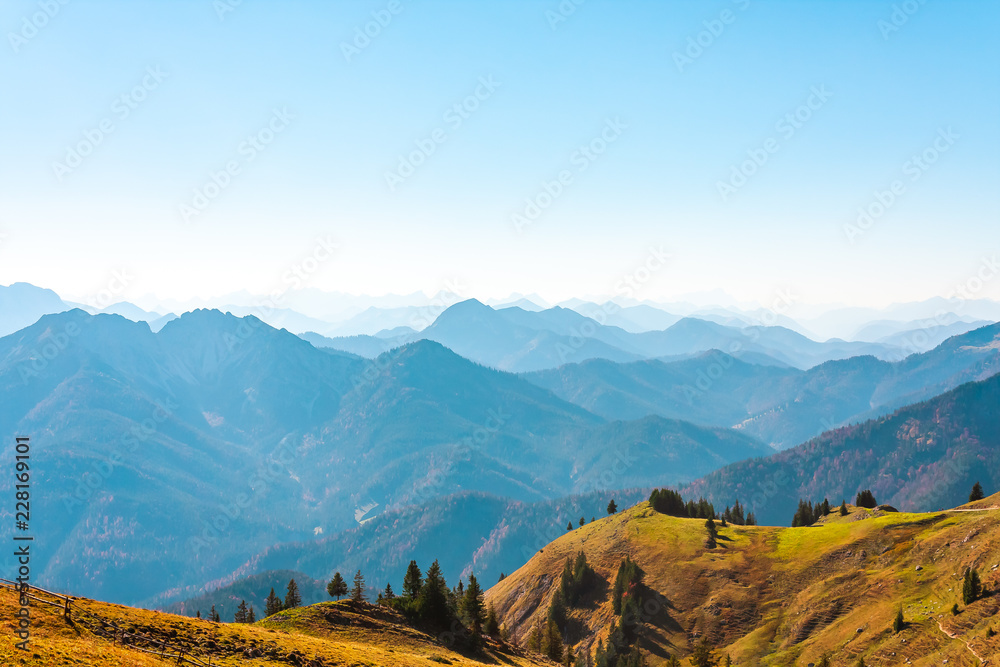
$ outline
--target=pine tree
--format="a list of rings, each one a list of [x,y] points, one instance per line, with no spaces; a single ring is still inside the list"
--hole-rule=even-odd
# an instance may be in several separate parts
[[[411,560],[404,578],[402,591],[402,595],[413,600],[417,598],[420,592],[422,585],[422,573],[415,560]]]
[[[541,632],[538,624],[536,623],[529,634],[527,641],[527,649],[538,653],[542,653],[542,643]]]
[[[573,530],[573,525],[571,521],[567,523],[567,532],[569,532]]]
[[[905,623],[903,614],[902,607],[899,607],[893,624],[893,629],[894,633],[898,633],[902,631],[905,627]]]
[[[246,622],[251,624],[256,622],[256,615],[255,610],[252,604],[249,607],[247,615],[247,620]]]
[[[201,615],[200,610],[197,610],[196,613],[196,617],[197,619],[201,619]]]
[[[213,604],[210,611],[210,615],[209,620],[217,623],[222,621],[221,620],[220,616],[216,610],[215,605]]]
[[[297,585],[294,579],[291,579],[288,584],[285,598],[283,604],[283,609],[292,609],[300,606],[302,602],[302,599]]]
[[[365,592],[365,579],[361,572],[360,568],[354,576],[353,585],[351,592],[351,600],[354,602],[367,602],[367,598]]]
[[[396,596],[391,586],[391,583],[387,583],[386,587],[382,593],[380,594],[383,600],[388,601],[394,600]]]
[[[846,500],[843,500],[839,512],[841,517],[842,516],[847,516],[849,512],[847,507],[846,504]]]
[[[549,608],[547,616],[548,620],[554,622],[557,628],[565,628],[567,620],[567,610],[561,589],[557,589],[553,595]]]
[[[707,638],[703,637],[701,641],[696,646],[691,656],[691,661],[692,667],[715,667],[717,663],[712,655],[712,649],[708,642]]]
[[[499,634],[499,621],[494,606],[490,603],[487,613],[483,628],[484,632],[491,637],[497,637]]]
[[[563,657],[563,639],[559,630],[554,621],[550,619],[547,621],[545,629],[542,636],[542,653],[546,655],[552,660],[559,663]]]
[[[586,522],[584,517],[582,515],[579,520],[579,526],[584,526]]]
[[[241,600],[241,602],[238,606],[237,610],[234,615],[234,623],[246,623],[247,615],[247,606],[245,600]]]
[[[732,665],[732,660],[730,655],[726,654],[725,658],[724,667],[731,667]]]
[[[979,572],[973,568],[966,571],[963,586],[963,603],[967,605],[972,603],[979,599],[982,595],[982,587]]]
[[[819,661],[816,665],[816,667],[831,667],[830,658],[828,654],[823,654]]]
[[[610,515],[617,513],[617,506],[614,500],[615,499],[611,499],[607,507],[607,513]]]
[[[327,591],[330,596],[335,598],[339,601],[341,597],[348,593],[348,588],[346,582],[339,571],[337,571],[327,586]]]
[[[984,492],[982,486],[978,480],[973,487],[969,497],[969,502],[975,502],[984,499]]]
[[[281,611],[282,609],[282,602],[275,594],[273,587],[272,587],[266,600],[265,611],[265,616],[270,616]]]
[[[866,665],[863,659],[863,657],[859,657],[855,667],[866,667]]]
[[[506,578],[507,575],[504,573],[502,571],[498,579],[498,583],[502,581]]]
[[[440,563],[436,559],[433,564],[428,568],[425,579],[421,587],[416,606],[418,615],[422,621],[442,627],[447,627],[451,620],[451,613],[448,603],[449,592],[445,581],[441,573]]]
[[[485,610],[483,596],[483,592],[474,574],[470,573],[469,578],[469,583],[465,590],[464,596],[462,602],[462,612],[466,622],[473,635],[477,635],[481,634],[485,617]]]

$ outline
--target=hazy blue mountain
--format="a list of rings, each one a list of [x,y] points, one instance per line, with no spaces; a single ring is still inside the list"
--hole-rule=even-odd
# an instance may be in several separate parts
[[[892,363],[865,356],[827,362],[806,371],[747,363],[750,354],[734,356],[715,351],[691,358],[670,362],[652,360],[622,364],[596,360],[528,374],[523,377],[607,419],[636,419],[653,414],[714,426],[736,428],[778,448],[791,447],[837,425],[885,414],[903,405],[922,401],[969,381],[983,379],[1000,371],[1000,323],[948,339],[934,350]]]
[[[266,596],[274,581],[284,584],[296,571],[325,584],[337,570],[347,579],[361,568],[373,599],[389,582],[398,593],[409,561],[414,558],[423,571],[437,558],[448,583],[453,586],[473,571],[487,588],[503,573],[509,574],[522,565],[537,551],[565,532],[568,521],[576,526],[582,516],[587,521],[605,516],[608,502],[613,497],[621,508],[648,498],[649,489],[630,489],[610,492],[596,492],[536,503],[515,502],[480,493],[466,493],[435,499],[424,504],[388,512],[361,526],[319,539],[275,546],[255,555],[224,580],[233,583],[200,595],[178,602],[172,601],[185,593],[173,593],[168,608],[192,615],[199,607],[203,613],[212,604],[230,604],[235,594],[248,600],[256,590],[260,600]],[[152,604],[162,604],[163,600],[151,600]]]
[[[937,346],[952,336],[959,335],[991,324],[994,322],[980,320],[972,321],[959,321],[946,325],[920,325],[882,337],[878,342],[900,348],[909,353],[927,351]]]
[[[624,350],[615,343],[621,343],[628,336],[627,332],[599,326],[592,322],[593,334],[588,337],[586,330],[573,332],[575,326],[586,319],[571,310],[562,308],[534,313],[515,308],[509,308],[497,311],[475,300],[468,300],[448,308],[421,335],[425,338],[439,342],[462,356],[495,368],[514,371],[523,371],[556,367],[572,360],[582,360],[590,358],[606,358],[618,361],[636,360],[640,356]]]
[[[666,420],[646,420],[638,425],[613,424],[519,377],[472,363],[433,341],[416,341],[373,360],[317,347],[286,331],[274,329],[256,319],[206,310],[190,311],[153,334],[148,324],[75,310],[51,316],[0,340],[0,432],[32,434],[38,486],[53,491],[38,495],[36,511],[44,518],[48,548],[33,564],[42,583],[112,600],[131,601],[152,598],[167,590],[214,580],[236,569],[250,551],[339,531],[387,509],[466,491],[480,491],[522,502],[548,500],[594,488],[690,481],[725,463],[760,454],[764,446],[739,433],[701,428]],[[649,461],[636,466],[631,451],[650,452]],[[592,468],[621,470],[607,478]],[[0,492],[10,491],[10,478],[0,480]],[[6,456],[13,443],[8,436],[1,447]]]
[[[931,511],[963,504],[976,480],[986,488],[998,488],[1000,478],[1000,374],[986,380],[964,384],[946,394],[900,409],[891,415],[830,431],[801,445],[772,456],[727,466],[682,489],[684,495],[703,495],[717,504],[727,504],[737,497],[755,512],[762,523],[788,526],[800,497],[814,501],[828,498],[833,503],[852,499],[862,489],[871,489],[879,503],[887,503],[903,511]]]
[[[0,286],[0,336],[6,336],[32,324],[44,315],[62,312],[72,308],[62,301],[56,293],[50,290],[39,288],[27,283],[20,282],[5,286]]]

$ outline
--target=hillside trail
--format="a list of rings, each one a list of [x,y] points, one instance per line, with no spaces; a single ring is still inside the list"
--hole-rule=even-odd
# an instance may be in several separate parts
[[[940,620],[937,623],[939,630],[951,639],[957,639],[963,643],[976,659],[980,661],[982,667],[986,667],[989,664],[987,660],[979,655],[971,646],[969,642],[961,638],[957,635],[945,630]]]

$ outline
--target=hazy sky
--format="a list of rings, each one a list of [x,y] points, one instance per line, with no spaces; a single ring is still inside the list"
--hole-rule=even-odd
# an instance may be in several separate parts
[[[477,297],[536,292],[550,299],[620,292],[624,276],[634,276],[634,297],[654,299],[722,289],[740,299],[768,302],[777,289],[790,289],[800,301],[874,305],[948,294],[1000,250],[1000,45],[1000,2],[885,1],[471,1],[278,2],[261,0],[111,1],[8,0],[0,6],[1,47],[0,284],[25,280],[77,298],[104,288],[121,268],[131,275],[122,298],[149,293],[175,298],[285,289],[295,281],[320,289],[366,294],[435,292],[457,278]],[[1000,299],[1000,275],[975,294]],[[858,224],[859,206],[876,214]]]

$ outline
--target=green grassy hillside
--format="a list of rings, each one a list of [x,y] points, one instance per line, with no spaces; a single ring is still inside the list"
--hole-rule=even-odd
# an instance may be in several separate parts
[[[852,509],[847,517],[834,513],[812,528],[730,527],[720,528],[716,548],[708,548],[705,520],[675,518],[654,512],[647,502],[572,531],[541,550],[527,564],[491,589],[487,595],[516,641],[525,642],[533,626],[545,618],[565,562],[582,550],[600,578],[578,608],[570,607],[564,634],[577,651],[592,649],[599,637],[605,640],[617,620],[609,597],[618,567],[627,555],[645,571],[644,582],[634,594],[641,599],[636,642],[650,665],[664,665],[671,655],[687,656],[702,638],[738,665],[784,666],[816,663],[828,653],[834,665],[854,665],[862,655],[867,665],[971,665],[1000,652],[1000,636],[989,637],[989,629],[1000,629],[993,617],[1000,608],[1000,596],[988,596],[966,607],[960,599],[965,568],[977,568],[988,590],[1000,587],[1000,512],[1000,495],[969,507],[923,515]],[[893,619],[901,606],[907,626],[899,633],[892,632]],[[956,601],[961,609],[957,616],[950,612]]]

